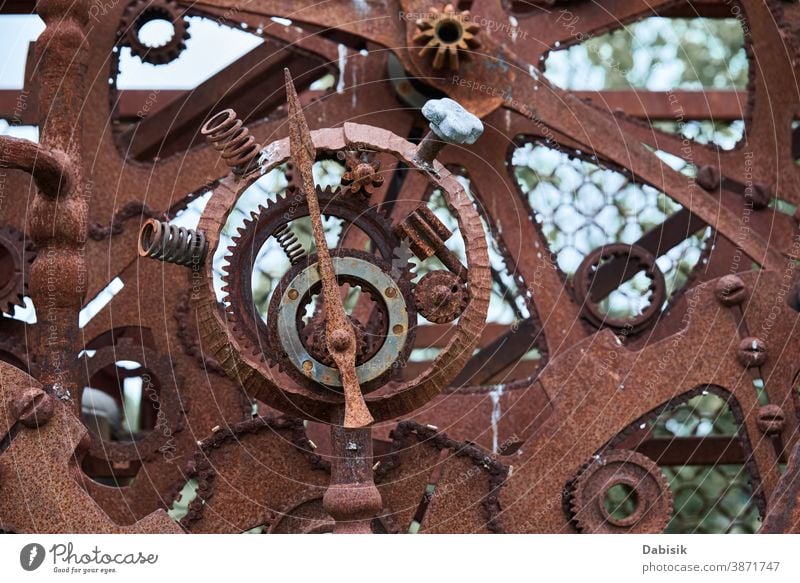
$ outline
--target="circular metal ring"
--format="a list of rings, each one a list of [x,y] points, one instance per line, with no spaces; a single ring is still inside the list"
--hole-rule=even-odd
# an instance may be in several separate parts
[[[338,276],[355,280],[371,288],[375,295],[385,304],[388,317],[387,335],[381,347],[372,358],[356,367],[359,383],[366,384],[382,375],[393,366],[403,352],[407,341],[409,326],[409,315],[406,302],[395,281],[378,266],[364,259],[344,256],[332,258],[334,269]],[[305,305],[307,299],[320,284],[320,277],[315,263],[307,266],[289,282],[280,297],[280,306],[277,317],[277,329],[281,344],[289,360],[303,375],[326,386],[338,388],[342,386],[338,369],[325,365],[310,354],[303,343],[296,322],[298,310]]]
[[[666,285],[664,276],[657,264],[655,256],[641,246],[619,243],[601,246],[587,255],[576,270],[573,282],[573,288],[578,302],[582,304],[584,317],[596,328],[606,327],[618,332],[634,334],[648,327],[661,312],[662,305],[666,299]],[[649,304],[640,314],[626,318],[614,318],[600,311],[599,301],[592,298],[592,291],[599,268],[603,263],[617,258],[625,258],[626,263],[624,271],[630,274],[632,265],[640,270],[644,270],[651,283],[649,289],[652,293]]]

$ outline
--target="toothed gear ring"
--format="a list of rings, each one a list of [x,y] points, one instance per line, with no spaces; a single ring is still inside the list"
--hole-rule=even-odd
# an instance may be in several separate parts
[[[619,533],[660,533],[666,528],[672,514],[672,495],[665,477],[656,463],[649,458],[637,452],[625,450],[614,450],[596,456],[580,471],[574,482],[570,499],[570,508],[576,528],[581,532],[610,534]]]
[[[177,59],[186,47],[186,42],[190,37],[188,30],[188,23],[182,10],[174,0],[136,0],[130,4],[123,14],[120,30],[121,44],[130,47],[131,54],[140,58],[144,62],[156,65],[162,65]],[[155,46],[151,46],[141,39],[140,34],[142,28],[148,23],[157,20],[168,22],[173,28],[171,36],[162,44]]]
[[[306,198],[299,189],[290,186],[285,193],[255,210],[234,237],[223,276],[227,316],[240,343],[251,354],[279,368],[301,384],[310,387],[331,379],[323,333],[315,332],[315,317],[306,325],[301,319],[316,289],[308,289],[306,294],[284,299],[299,310],[285,317],[297,330],[290,335],[295,358],[290,358],[272,316],[280,311],[281,305],[274,300],[284,288],[304,270],[312,266],[314,259],[307,256],[291,233],[290,222],[309,216]],[[357,322],[356,329],[362,330],[359,361],[379,353],[390,317],[380,293],[386,289],[376,287],[375,282],[364,278],[363,273],[384,273],[387,281],[398,275],[394,283],[403,299],[403,309],[411,315],[408,322],[401,322],[398,316],[393,324],[403,325],[405,335],[413,335],[416,313],[408,258],[404,259],[402,269],[396,269],[403,246],[391,227],[391,223],[378,211],[347,195],[346,190],[316,189],[323,215],[337,218],[363,232],[374,245],[376,256],[348,249],[348,256],[358,256],[363,262],[352,276],[341,277],[341,282],[362,287],[376,307],[369,321]],[[267,324],[254,305],[252,293],[252,273],[259,251],[272,236],[283,246],[294,266],[281,280],[272,296]],[[399,368],[399,361],[406,360],[411,344],[407,337],[396,355],[378,368],[372,363],[367,386],[376,386]],[[317,375],[324,369],[328,375]],[[309,362],[313,364],[309,375]]]
[[[443,270],[436,270],[428,273],[421,278],[416,287],[415,292],[417,308],[421,315],[431,322],[441,324],[450,322],[458,318],[465,308],[469,298],[468,292],[464,284],[456,274]]]

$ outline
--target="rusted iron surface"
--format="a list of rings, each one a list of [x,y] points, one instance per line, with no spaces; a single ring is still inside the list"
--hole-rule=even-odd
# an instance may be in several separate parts
[[[1,112],[19,122],[40,124],[40,143],[0,136],[3,173],[0,236],[0,301],[5,312],[29,296],[36,309],[36,324],[0,320],[0,529],[27,532],[268,532],[657,532],[666,528],[674,509],[663,467],[736,463],[749,475],[765,532],[797,532],[798,354],[796,274],[798,219],[778,204],[800,202],[796,118],[800,97],[794,84],[800,16],[796,4],[771,0],[733,5],[725,0],[544,4],[532,11],[498,0],[472,2],[470,9],[418,0],[376,2],[252,0],[243,11],[238,0],[112,2],[98,19],[89,1],[41,0],[35,8],[47,26],[28,56],[24,89],[0,92]],[[622,91],[570,92],[552,85],[542,73],[544,55],[653,14],[740,18],[751,73],[747,91],[674,92]],[[563,272],[532,204],[513,175],[512,154],[522,142],[553,145],[566,154],[654,188],[682,207],[631,241],[593,245],[574,274]],[[117,90],[121,47],[154,66],[182,58],[195,15],[257,33],[265,42],[187,92]],[[82,403],[88,386],[122,403],[126,378],[145,378],[147,434],[128,441],[113,439],[87,420]],[[666,439],[652,432],[658,414],[705,392],[724,399],[737,423],[736,435]],[[655,129],[652,119],[674,118],[678,102],[684,119],[745,120],[746,136],[734,150],[722,150]],[[229,250],[223,233],[243,195],[262,175],[292,164],[286,192],[247,215]],[[264,316],[254,306],[252,279],[258,250],[273,238],[292,266],[279,280]],[[669,290],[657,259],[709,226],[699,261],[679,290]],[[650,302],[637,314],[614,318],[604,307],[609,294],[644,271]],[[485,323],[491,292],[511,281],[526,314],[510,324]],[[80,309],[118,276],[125,287],[85,325],[79,326]],[[137,33],[153,17],[171,22],[175,33],[164,47],[145,46]],[[345,163],[341,186],[316,187],[311,165],[322,159]],[[197,482],[197,495],[179,525],[163,512],[189,480]],[[616,484],[630,488],[639,502],[625,518],[603,504]],[[191,202],[213,192],[195,230],[170,223]],[[310,215],[315,248],[306,249],[288,223]],[[322,216],[341,218],[346,226],[336,247],[325,239]],[[220,294],[214,284],[216,252],[231,254]],[[652,150],[673,154],[690,166],[692,178],[667,166]],[[344,308],[347,292],[366,290],[350,314]],[[504,262],[506,281],[489,260],[489,244]],[[332,72],[337,88],[321,91],[314,82]],[[307,321],[297,316],[319,294],[322,298]],[[426,259],[439,263],[420,278],[415,266]],[[292,298],[305,278],[314,278],[306,297]],[[431,209],[438,195],[454,222]],[[2,13],[19,13],[22,3],[8,3]]]

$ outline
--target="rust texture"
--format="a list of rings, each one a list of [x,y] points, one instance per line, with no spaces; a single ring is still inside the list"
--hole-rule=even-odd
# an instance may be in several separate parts
[[[0,135],[0,304],[6,317],[31,304],[36,321],[0,317],[0,532],[517,533],[655,533],[675,527],[679,510],[668,476],[675,467],[741,467],[763,533],[799,532],[800,413],[798,307],[800,129],[793,127],[800,103],[796,86],[800,9],[796,3],[659,0],[652,2],[486,2],[253,0],[152,1],[39,0],[33,9],[46,26],[28,52],[23,88],[0,91],[0,118],[39,127],[39,142]],[[653,15],[739,19],[750,76],[746,89],[705,91],[566,91],[543,75],[547,54]],[[569,274],[561,266],[541,213],[514,174],[514,153],[521,144],[545,146],[571,160],[616,174],[632,188],[653,187],[678,208],[632,237],[591,244]],[[191,48],[193,18],[204,18],[259,36],[263,42],[188,91],[118,89],[122,51],[153,67],[180,61]],[[665,415],[709,395],[730,414],[733,432],[666,437],[657,430]],[[744,121],[745,135],[730,151],[657,129],[652,121],[675,121],[677,102],[684,120]],[[698,259],[679,286],[671,284],[662,258],[692,242],[699,239]],[[268,299],[255,297],[253,284],[268,244],[287,268],[270,276]],[[646,301],[626,316],[610,310],[612,294],[636,283]],[[153,19],[170,23],[174,34],[160,47],[145,44],[139,33]],[[341,182],[329,187],[315,184],[315,165],[340,163]],[[279,174],[287,186],[246,208],[266,176]],[[136,422],[125,418],[126,396],[135,381],[142,387]],[[486,322],[499,295],[514,317]],[[94,299],[114,295],[89,318],[80,312]],[[672,169],[654,151],[682,159],[686,173]],[[7,3],[0,14],[26,12],[21,3]],[[198,224],[176,223],[200,209]],[[333,75],[330,90],[315,82]],[[328,220],[342,225],[332,237]]]

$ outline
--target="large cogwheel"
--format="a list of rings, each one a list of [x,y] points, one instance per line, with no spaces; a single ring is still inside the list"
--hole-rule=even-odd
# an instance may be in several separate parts
[[[270,333],[258,306],[253,301],[252,278],[255,262],[263,245],[273,236],[294,265],[275,287],[274,297],[281,294],[277,291],[314,260],[314,256],[308,256],[290,227],[291,221],[309,216],[305,194],[291,185],[284,194],[253,211],[234,237],[227,257],[228,265],[223,267],[223,287],[226,316],[235,335],[245,350],[284,371],[303,384],[309,384],[310,380],[287,361],[283,347],[276,344],[278,334]],[[352,249],[332,248],[332,255],[343,257],[358,257],[369,261],[395,280],[415,319],[410,253],[392,229],[391,222],[377,209],[365,206],[361,197],[353,196],[349,189],[317,188],[317,195],[323,215],[342,219],[349,229],[355,228],[361,231],[369,238],[374,254]],[[381,302],[375,291],[353,278],[341,277],[341,282],[360,288],[378,307],[366,321],[357,322],[356,328],[362,331],[359,359],[363,361],[375,354],[381,329],[386,324],[388,315],[380,308]],[[298,328],[308,351],[324,362],[323,333],[316,329],[320,321],[317,316],[306,323],[298,322]],[[400,353],[400,358],[406,358],[412,343],[406,342],[407,350]],[[398,262],[402,258],[404,268],[398,269]]]

